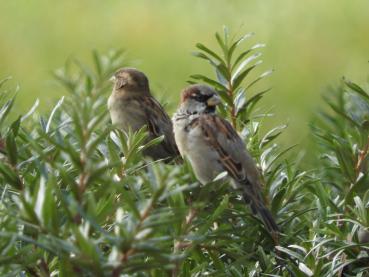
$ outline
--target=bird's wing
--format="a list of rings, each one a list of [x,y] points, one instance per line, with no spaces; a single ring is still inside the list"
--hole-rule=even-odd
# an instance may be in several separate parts
[[[219,161],[223,167],[233,179],[239,183],[248,182],[255,186],[255,190],[259,185],[259,173],[253,160],[246,150],[245,146],[242,140],[229,122],[216,115],[203,115],[200,120],[199,123],[205,139],[213,150],[217,152],[220,158]]]
[[[268,209],[267,209],[261,196],[260,179],[258,171],[252,158],[248,153],[242,140],[238,135],[229,122],[215,115],[208,115],[201,117],[199,124],[202,129],[204,137],[212,149],[218,153],[219,157],[219,161],[223,166],[224,170],[230,175],[243,190],[243,197],[246,202],[250,204],[253,213],[258,213],[264,222],[267,229],[272,232],[278,232],[279,228],[272,215]]]
[[[171,156],[175,156],[180,155],[176,145],[173,132],[173,128],[172,123],[170,118],[158,101],[157,101],[152,97],[145,97],[141,105],[144,109],[147,124],[150,134],[153,138],[158,137],[164,135],[164,140],[162,143],[162,145],[165,149]]]

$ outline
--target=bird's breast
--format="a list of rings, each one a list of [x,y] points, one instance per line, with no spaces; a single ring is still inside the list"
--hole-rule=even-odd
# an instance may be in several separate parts
[[[183,120],[183,122],[177,121],[179,122],[174,122],[174,127],[175,139],[181,155],[189,159],[190,162],[199,181],[204,184],[209,182],[213,180],[217,175],[223,171],[221,166],[218,161],[219,157],[217,153],[213,150],[205,140],[200,127],[196,126],[189,127],[191,122]]]
[[[184,119],[174,119],[173,122],[173,130],[176,144],[181,155],[183,156],[186,154],[188,147],[187,148],[188,142],[188,134],[189,133],[185,132],[186,121],[188,120]]]
[[[144,112],[142,110],[135,101],[130,101],[123,99],[115,97],[113,95],[108,98],[108,107],[110,114],[111,120],[113,124],[118,126],[121,129],[127,132],[130,128],[131,130],[136,131],[142,127],[146,124]]]

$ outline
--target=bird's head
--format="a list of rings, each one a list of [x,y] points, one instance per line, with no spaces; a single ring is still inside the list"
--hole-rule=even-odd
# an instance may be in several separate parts
[[[211,113],[215,113],[216,107],[221,101],[216,91],[212,88],[206,85],[195,84],[188,87],[183,90],[181,94],[181,108],[188,113],[192,114]]]
[[[149,83],[148,79],[144,73],[134,68],[123,68],[118,70],[117,70],[110,80],[114,83],[114,89],[120,91],[118,90],[122,90],[130,92],[148,92],[149,90]]]

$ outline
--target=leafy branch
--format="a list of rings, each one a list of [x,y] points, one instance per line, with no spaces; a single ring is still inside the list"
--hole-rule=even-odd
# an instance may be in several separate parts
[[[251,72],[263,62],[259,59],[262,53],[256,51],[265,46],[264,44],[255,44],[250,48],[245,50],[237,51],[241,44],[253,36],[253,33],[248,33],[236,39],[229,34],[228,28],[224,27],[223,37],[218,33],[214,34],[221,53],[217,53],[200,43],[195,44],[199,51],[193,53],[194,56],[208,61],[215,71],[216,79],[212,79],[201,74],[190,75],[194,81],[202,81],[212,86],[218,91],[224,102],[223,112],[231,121],[234,128],[237,129],[239,121],[245,120],[245,117],[239,114],[249,115],[253,107],[261,98],[266,91],[262,91],[256,94],[251,98],[246,101],[246,95],[252,86],[271,74],[273,70],[269,70],[263,73],[255,79],[249,81],[246,85],[242,86]]]

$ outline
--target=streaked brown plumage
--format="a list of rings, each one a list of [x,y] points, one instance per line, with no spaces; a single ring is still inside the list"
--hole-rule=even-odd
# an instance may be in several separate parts
[[[242,140],[229,122],[218,116],[215,112],[215,106],[221,102],[216,92],[210,87],[203,85],[192,85],[183,91],[181,97],[181,104],[173,118],[175,139],[181,155],[187,157],[190,162],[199,181],[204,184],[212,181],[216,176],[225,171],[237,187],[242,190],[244,200],[250,205],[253,212],[259,214],[267,229],[273,233],[277,233],[279,229],[270,212],[266,207],[261,195],[261,182],[258,170],[252,158],[248,152]]]
[[[164,135],[164,139],[161,143],[148,148],[144,150],[144,154],[151,157],[155,160],[160,159],[164,159],[169,160],[178,156],[179,153],[174,140],[172,122],[160,104],[150,93],[149,82],[145,74],[133,68],[124,68],[117,71],[113,77],[114,85],[112,93],[108,100],[108,107],[112,122],[125,132],[129,130],[136,131],[146,125],[149,133],[150,140],[158,137]]]

